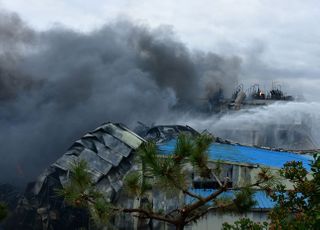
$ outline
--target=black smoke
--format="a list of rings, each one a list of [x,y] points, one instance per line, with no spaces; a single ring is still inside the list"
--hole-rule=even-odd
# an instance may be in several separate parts
[[[42,32],[36,31],[23,22],[18,15],[1,11],[0,16],[0,152],[0,181],[16,183],[32,180],[38,173],[55,160],[77,139],[90,130],[107,121],[121,122],[132,127],[139,121],[150,123],[168,120],[172,114],[185,113],[197,106],[198,102],[208,94],[208,89],[215,92],[216,86],[228,92],[235,84],[241,60],[235,57],[225,58],[215,54],[191,51],[175,37],[174,33],[165,26],[154,29],[128,21],[115,21],[89,33],[81,33],[61,26]]]

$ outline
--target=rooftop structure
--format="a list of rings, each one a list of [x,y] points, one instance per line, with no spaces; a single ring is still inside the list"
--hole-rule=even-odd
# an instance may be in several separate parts
[[[225,162],[244,163],[255,165],[258,165],[270,167],[281,168],[286,162],[291,161],[301,161],[306,169],[310,169],[309,163],[312,157],[308,155],[300,155],[295,153],[283,151],[277,151],[268,149],[249,146],[245,146],[237,144],[233,144],[213,143],[209,149],[209,153],[210,159],[215,161],[220,160]],[[161,154],[170,154],[174,150],[176,143],[176,138],[169,141],[158,145]]]
[[[106,199],[122,206],[134,207],[135,203],[122,192],[123,181],[124,177],[129,171],[138,167],[134,159],[136,150],[146,139],[156,141],[161,154],[166,155],[170,154],[174,148],[177,136],[182,132],[191,135],[198,135],[197,131],[187,126],[158,126],[150,129],[141,137],[121,124],[106,123],[79,139],[55,162],[45,170],[34,183],[30,183],[24,197],[20,201],[14,214],[8,224],[10,229],[78,229],[82,227],[86,228],[91,224],[86,210],[79,210],[65,205],[62,198],[57,196],[56,189],[62,188],[68,182],[70,170],[73,164],[81,159],[86,160],[96,188],[104,194]],[[210,162],[209,166],[213,168],[219,163],[222,167],[220,178],[227,177],[231,179],[228,185],[230,189],[249,182],[253,182],[261,166],[271,167],[275,171],[287,161],[298,160],[303,162],[304,166],[308,167],[308,162],[311,158],[306,155],[300,155],[288,152],[269,150],[233,144],[216,138],[217,142],[211,145],[209,149]],[[165,195],[152,191],[151,195],[154,208],[161,208],[165,205],[165,210],[175,209],[179,202],[189,202],[188,197],[178,196],[169,200]],[[194,191],[203,195],[216,188],[216,183],[215,179],[203,180],[191,169],[190,174]],[[257,206],[253,208],[253,212],[259,210],[261,218],[266,218],[266,212],[273,206],[262,191],[258,191],[254,194],[258,202]],[[127,229],[133,229],[134,221],[131,215],[120,215],[115,218],[114,223],[118,228]],[[224,195],[233,197],[233,191],[228,191]],[[154,222],[154,229],[160,228],[159,223]]]

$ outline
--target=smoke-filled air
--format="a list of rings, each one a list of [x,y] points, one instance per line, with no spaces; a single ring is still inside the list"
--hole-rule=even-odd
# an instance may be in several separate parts
[[[177,114],[192,113],[198,102],[220,90],[224,90],[225,94],[230,94],[236,83],[241,61],[236,57],[227,58],[215,54],[189,50],[184,44],[177,39],[171,29],[167,27],[151,29],[146,25],[136,24],[126,20],[115,21],[89,33],[82,33],[58,26],[46,31],[36,31],[21,20],[16,13],[0,12],[0,133],[1,157],[0,166],[1,170],[0,181],[23,182],[34,179],[42,170],[55,160],[77,139],[87,132],[107,121],[121,122],[133,128],[138,120],[148,124],[168,121]]]

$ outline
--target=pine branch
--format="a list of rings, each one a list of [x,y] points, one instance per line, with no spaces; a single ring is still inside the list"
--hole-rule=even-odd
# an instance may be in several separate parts
[[[182,189],[182,192],[185,194],[190,196],[199,200],[203,200],[204,198],[196,194],[189,191],[190,190]]]
[[[227,181],[225,181],[222,187],[218,190],[212,193],[208,196],[186,207],[184,211],[185,213],[189,213],[194,210],[195,210],[200,207],[204,205],[208,202],[214,199],[222,193],[227,190]]]
[[[155,213],[149,210],[145,210],[141,208],[133,208],[131,209],[127,208],[125,209],[118,209],[121,211],[125,213],[139,213],[145,215],[144,217],[142,215],[142,218],[147,218],[154,219],[161,221],[162,221],[176,225],[176,220],[169,218],[165,217],[163,214]],[[141,217],[140,215],[139,217]]]

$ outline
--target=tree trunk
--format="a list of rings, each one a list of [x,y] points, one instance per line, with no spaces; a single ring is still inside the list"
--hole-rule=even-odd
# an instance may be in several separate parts
[[[178,224],[180,225],[176,225],[176,230],[183,230],[184,228],[184,224]]]

